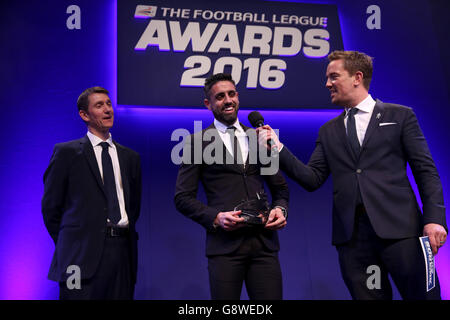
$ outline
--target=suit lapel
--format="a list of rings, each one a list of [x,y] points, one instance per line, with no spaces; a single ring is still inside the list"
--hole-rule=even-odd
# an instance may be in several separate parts
[[[222,146],[224,159],[223,160],[224,165],[227,165],[233,158],[232,154],[230,153],[226,147],[224,142],[223,141],[220,137],[218,130],[213,123],[211,126],[207,128],[207,130],[210,129],[216,130],[216,134],[214,134],[214,138],[213,140],[212,138],[211,143],[216,143],[215,140],[217,138],[218,138]]]
[[[338,118],[336,122],[336,134],[342,142],[347,152],[352,158],[355,162],[357,160],[355,155],[351,148],[347,134],[346,129],[344,122],[345,114],[345,109]]]
[[[377,98],[373,111],[364,139],[361,150],[362,153],[365,146],[366,146],[369,140],[373,134],[375,130],[379,127],[379,124],[384,114],[384,112],[383,103],[379,100]]]
[[[80,140],[82,151],[83,153],[86,158],[89,165],[90,169],[96,180],[100,188],[106,196],[106,194],[104,188],[102,179],[100,173],[98,164],[95,155],[93,147],[88,137],[86,136]]]
[[[202,152],[204,152],[205,148],[211,144],[219,144],[219,145],[222,150],[222,162],[225,166],[227,159],[232,159],[232,155],[229,152],[219,135],[219,133],[217,129],[214,125],[215,124],[211,124],[210,126],[203,130],[202,135]],[[208,130],[214,130],[213,134],[208,133],[208,137],[210,137],[210,140],[204,140],[205,134],[210,131]],[[216,147],[215,145],[214,147],[214,154],[210,155],[214,157],[215,160],[219,155],[215,153]],[[206,155],[204,154],[203,153],[202,158]],[[217,142],[216,139],[220,139]],[[219,164],[221,163],[216,163]]]
[[[364,151],[364,147],[365,147],[375,131],[383,117],[384,113],[383,103],[379,100],[377,98],[371,118],[368,125],[364,139],[361,147],[361,151],[360,156]],[[359,159],[359,156],[357,159],[351,149],[348,139],[344,123],[345,111],[338,117],[338,121],[336,121],[336,128],[337,134],[345,145],[347,151],[352,157],[355,161]]]
[[[246,171],[249,169],[250,158],[252,154],[255,155],[259,156],[258,151],[259,153],[258,147],[258,143],[251,143],[251,137],[249,137],[249,131],[251,128],[246,126],[241,123],[240,124],[241,126],[245,132],[246,135],[248,140],[248,152],[247,156],[243,170]],[[255,136],[256,138],[256,134],[255,132]]]

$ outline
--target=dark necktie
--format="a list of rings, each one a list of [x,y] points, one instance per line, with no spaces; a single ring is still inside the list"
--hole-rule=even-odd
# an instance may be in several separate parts
[[[232,139],[233,154],[234,160],[235,165],[236,163],[242,165],[244,164],[241,150],[239,142],[235,133],[236,132],[236,128],[233,126],[227,128],[227,131]]]
[[[358,139],[357,134],[354,115],[358,112],[357,108],[354,107],[349,110],[348,114],[347,123],[347,135],[352,149],[357,159],[359,156],[361,147]],[[362,199],[360,190],[359,186],[359,182],[357,185],[356,195],[357,193],[356,205],[362,204]]]
[[[108,216],[107,216],[111,223],[116,224],[120,221],[121,217],[116,188],[115,180],[112,162],[111,158],[108,151],[109,145],[106,141],[99,144],[102,146],[102,158],[103,178],[105,193],[106,191],[108,210]]]
[[[357,108],[353,107],[348,111],[347,126],[347,135],[352,149],[356,157],[358,158],[360,151],[360,145],[357,134],[354,115],[358,112]]]

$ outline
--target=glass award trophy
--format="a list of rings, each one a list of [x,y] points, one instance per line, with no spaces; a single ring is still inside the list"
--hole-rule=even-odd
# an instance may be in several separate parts
[[[263,225],[267,220],[270,210],[269,205],[265,197],[260,197],[257,193],[257,199],[246,200],[241,203],[234,208],[234,211],[241,211],[240,217],[244,218],[244,223],[251,225]]]

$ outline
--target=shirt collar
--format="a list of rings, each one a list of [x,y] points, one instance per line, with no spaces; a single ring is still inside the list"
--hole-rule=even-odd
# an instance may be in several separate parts
[[[376,103],[376,101],[372,98],[370,94],[367,97],[356,106],[354,107],[357,108],[363,112],[368,113],[372,112],[374,107]],[[351,108],[345,108],[346,114],[347,116],[348,114],[348,113]]]
[[[214,119],[214,125],[218,131],[223,132],[221,133],[226,133],[227,128],[230,127],[222,123],[216,119]],[[232,125],[230,126],[234,126],[239,133],[245,132],[244,131],[239,122],[239,119],[236,119],[235,123]]]
[[[102,142],[106,142],[113,148],[115,147],[113,143],[112,142],[112,136],[113,135],[109,134],[109,138],[105,141],[103,141],[103,140],[89,131],[88,130],[87,135],[91,143],[94,147],[98,145]]]

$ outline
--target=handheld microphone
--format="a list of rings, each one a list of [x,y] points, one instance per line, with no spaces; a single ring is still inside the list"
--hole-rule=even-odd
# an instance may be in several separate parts
[[[257,111],[253,111],[248,115],[248,119],[251,125],[255,128],[262,127],[264,124],[264,119],[262,115]],[[277,147],[272,139],[268,139],[267,142],[271,149],[275,154],[278,154],[279,151]]]

